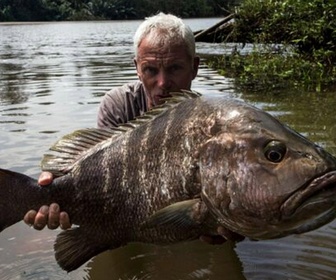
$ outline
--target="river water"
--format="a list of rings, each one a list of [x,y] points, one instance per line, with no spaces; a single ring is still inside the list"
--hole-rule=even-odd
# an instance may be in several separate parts
[[[37,178],[40,172],[39,162],[48,147],[63,135],[79,128],[95,127],[98,105],[105,91],[137,78],[133,64],[132,36],[140,21],[107,21],[107,22],[43,23],[0,25],[0,168],[12,169]],[[301,235],[288,237],[276,240],[256,242],[245,240],[237,244],[227,243],[220,246],[213,246],[196,241],[166,246],[132,244],[100,255],[82,267],[68,274],[61,270],[54,259],[53,243],[60,230],[37,232],[21,222],[3,231],[0,236],[0,279],[181,279],[336,279],[336,222],[331,223],[317,230]],[[336,103],[335,92],[318,94],[303,92],[271,92],[260,95],[235,89],[231,80],[219,75],[203,63],[192,88],[204,94],[214,93],[242,99],[269,112],[336,155],[336,143],[335,113]],[[198,43],[197,52],[202,55],[217,54],[225,51],[221,44],[204,44]],[[199,30],[210,26],[219,19],[186,20],[193,30]]]

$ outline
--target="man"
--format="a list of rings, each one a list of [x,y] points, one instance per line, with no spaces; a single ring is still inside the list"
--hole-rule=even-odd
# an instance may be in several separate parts
[[[101,103],[99,110],[97,123],[99,128],[111,128],[127,122],[143,114],[156,105],[160,103],[161,99],[169,96],[169,92],[176,91],[183,89],[190,90],[192,81],[197,75],[199,64],[199,58],[195,53],[195,42],[192,30],[187,26],[183,22],[180,18],[170,15],[159,13],[158,15],[148,18],[140,25],[135,34],[134,39],[135,58],[134,61],[139,81],[116,88],[106,93]],[[66,212],[60,212],[59,206],[54,203],[49,206],[42,206],[38,212],[31,210],[25,216],[24,220],[28,225],[33,225],[35,229],[42,230],[47,224],[50,229],[54,229],[61,225],[62,230],[71,227],[70,220]],[[39,184],[43,186],[51,183],[52,179],[52,174],[43,171],[39,179]],[[225,239],[221,237],[212,237],[202,236],[203,240],[210,243],[223,243]],[[221,234],[226,234],[222,230]]]

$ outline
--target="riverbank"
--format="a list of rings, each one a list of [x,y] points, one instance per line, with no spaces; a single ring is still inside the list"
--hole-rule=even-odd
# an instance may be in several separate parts
[[[243,55],[239,50],[233,49],[231,56],[216,57],[209,60],[209,64],[219,70],[221,74],[236,78],[238,85],[259,91],[261,87],[266,90],[273,87],[291,87],[320,92],[335,87],[336,83],[336,32],[336,2],[319,0],[307,1],[286,0],[280,1],[267,0],[263,1],[255,0],[244,0],[240,6],[217,27],[206,32],[196,34],[196,38],[201,41],[219,41],[228,43],[253,44],[253,51]]]

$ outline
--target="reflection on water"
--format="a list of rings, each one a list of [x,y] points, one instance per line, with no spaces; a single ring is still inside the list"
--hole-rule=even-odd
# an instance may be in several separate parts
[[[119,249],[105,253],[96,258],[92,264],[89,264],[90,269],[90,276],[94,279],[110,279],[109,276],[117,273],[119,279],[180,279],[215,279],[224,272],[229,275],[226,279],[245,279],[242,273],[242,266],[234,250],[232,243],[228,243],[222,246],[216,246],[209,250],[209,245],[202,243],[198,241],[193,242],[177,244],[170,246],[159,246],[139,244],[134,244],[128,247]]]
[[[244,99],[248,102],[256,105],[276,116],[282,121],[331,152],[335,155],[336,153],[336,129],[335,122],[336,118],[334,112],[336,105],[336,101],[335,92],[316,93],[312,93],[296,91],[297,92],[284,92],[270,93],[262,95],[243,93]]]
[[[336,257],[335,228],[328,226],[324,226],[321,230],[297,236],[291,236],[278,240],[252,242],[254,241],[246,241],[237,245],[237,252],[241,260],[244,264],[244,273],[247,279],[264,279],[265,275],[270,279],[333,279],[336,275],[335,261]]]
[[[140,22],[136,21],[118,22],[108,22],[32,24],[20,25],[0,25],[0,166],[36,177],[40,172],[39,161],[50,145],[63,135],[79,128],[94,127],[99,101],[106,90],[137,78],[133,64],[132,35]],[[68,274],[61,270],[55,261],[53,253],[53,243],[58,230],[37,232],[20,223],[3,231],[0,236],[0,279],[334,279],[336,275],[336,224],[334,222],[318,230],[299,236],[292,236],[277,240],[255,242],[246,240],[235,245],[230,243],[220,246],[211,246],[197,241],[165,246],[134,244],[109,252],[103,253],[81,268]],[[220,76],[203,64],[192,88],[206,94],[222,94],[244,100],[268,111],[335,154],[336,150],[335,140],[336,134],[334,109],[336,105],[335,93],[316,94],[300,93],[272,93],[260,95],[234,91],[230,80]],[[221,52],[221,45],[198,44],[198,53],[211,54]],[[218,19],[187,20],[195,31],[209,26]]]

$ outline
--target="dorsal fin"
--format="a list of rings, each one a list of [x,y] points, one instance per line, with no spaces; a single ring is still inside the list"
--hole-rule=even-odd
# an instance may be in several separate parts
[[[168,110],[169,108],[173,107],[186,100],[189,99],[197,98],[203,96],[199,93],[194,91],[182,90],[180,91],[182,92],[171,92],[169,97],[162,99],[164,102],[161,104],[154,107],[143,115],[136,118],[136,119],[129,122],[125,124],[121,124],[120,127],[128,127],[126,128],[132,127],[134,128],[153,119],[157,116]]]
[[[70,170],[72,165],[78,160],[88,153],[92,148],[98,144],[108,140],[112,141],[116,137],[125,132],[127,130],[117,127],[110,130],[104,129],[99,129],[93,128],[77,130],[65,136],[55,143],[49,150],[57,154],[45,154],[42,160],[41,165],[43,171],[48,171],[52,173],[56,176],[60,176],[66,174]]]
[[[174,104],[178,104],[187,99],[191,99],[200,97],[203,96],[199,93],[195,91],[181,90],[181,92],[171,92],[170,95],[172,96],[163,99],[165,102],[160,106],[159,107],[163,106],[163,107],[167,106],[170,107],[176,105]],[[157,108],[156,106],[155,108]]]
[[[48,171],[54,174],[54,176],[60,176],[68,173],[76,162],[85,156],[89,155],[92,150],[92,148],[99,144],[102,145],[107,141],[110,143],[121,134],[125,133],[132,130],[145,123],[149,122],[170,108],[175,106],[185,100],[202,96],[199,93],[191,91],[183,91],[181,92],[172,92],[170,97],[166,98],[164,103],[155,107],[141,116],[127,123],[119,125],[118,127],[106,130],[107,129],[99,129],[93,128],[77,130],[63,137],[50,148],[50,151],[56,152],[56,154],[48,154],[44,155],[41,164],[43,171]]]

